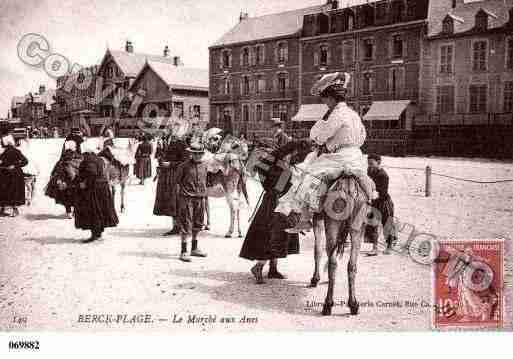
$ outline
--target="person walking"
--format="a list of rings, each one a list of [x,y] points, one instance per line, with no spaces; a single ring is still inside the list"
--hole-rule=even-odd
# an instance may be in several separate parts
[[[191,158],[179,166],[176,175],[176,182],[179,191],[178,212],[178,227],[180,231],[182,241],[181,248],[180,260],[187,262],[191,261],[190,256],[201,257],[208,256],[198,248],[198,234],[202,230],[204,225],[205,205],[207,178],[207,164],[201,161],[205,151],[202,144],[198,142],[192,142],[187,151],[191,154]],[[188,253],[188,245],[187,240],[189,235],[192,235],[192,243],[190,255]]]
[[[135,156],[136,162],[134,169],[135,174],[140,181],[140,185],[144,185],[146,178],[151,178],[152,174],[152,169],[151,156],[153,149],[149,136],[144,136],[142,142],[138,145]]]
[[[83,160],[80,165],[76,182],[77,187],[75,213],[75,227],[79,229],[91,231],[91,237],[82,243],[89,243],[101,239],[104,229],[110,227],[115,227],[119,223],[116,211],[115,210],[114,201],[104,169],[105,168],[103,160],[95,153],[95,146],[89,141],[83,142]]]
[[[25,195],[25,182],[22,168],[28,164],[28,160],[15,146],[15,140],[12,135],[8,135],[2,138],[2,146],[4,147],[4,151],[0,156],[0,210],[2,215],[5,215],[5,207],[12,207],[11,217],[15,217],[19,215],[18,207],[24,205],[26,200]]]

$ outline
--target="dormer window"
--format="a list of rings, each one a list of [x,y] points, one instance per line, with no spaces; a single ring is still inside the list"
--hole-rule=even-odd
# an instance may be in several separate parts
[[[476,15],[475,18],[475,26],[476,30],[482,31],[486,31],[488,28],[488,16],[489,16],[486,12],[481,9]]]
[[[442,32],[445,34],[452,34],[454,31],[454,21],[450,16],[446,16],[442,24]]]

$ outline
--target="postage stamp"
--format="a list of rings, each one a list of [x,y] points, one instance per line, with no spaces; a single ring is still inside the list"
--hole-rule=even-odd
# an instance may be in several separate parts
[[[434,329],[449,328],[502,328],[504,307],[503,298],[503,276],[504,244],[503,240],[493,240],[440,241],[440,250],[438,258],[433,264],[433,325]]]

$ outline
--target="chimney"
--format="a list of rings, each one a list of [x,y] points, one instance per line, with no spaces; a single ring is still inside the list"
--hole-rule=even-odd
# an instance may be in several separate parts
[[[168,45],[166,45],[163,51],[163,56],[165,57],[169,57],[169,53],[170,53]]]
[[[125,47],[125,51],[129,53],[133,53],[133,47],[132,42],[127,40],[126,43]]]
[[[43,94],[44,93],[46,89],[44,85],[40,85],[39,88],[39,95]]]
[[[328,0],[327,3],[327,5],[331,5],[331,10],[337,10],[339,6],[339,1],[337,0]]]
[[[245,20],[249,17],[247,12],[240,11],[242,12],[240,12],[239,20],[241,23],[244,19]]]
[[[181,66],[181,60],[179,56],[174,56],[173,59],[173,65],[176,66]]]
[[[457,7],[458,6],[463,5],[465,2],[465,0],[452,0],[452,7],[453,9]]]

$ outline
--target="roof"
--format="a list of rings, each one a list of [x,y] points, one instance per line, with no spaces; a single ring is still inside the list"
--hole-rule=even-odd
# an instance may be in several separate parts
[[[442,32],[442,20],[448,15],[458,20],[454,24],[454,34],[466,32],[473,29],[475,25],[475,16],[482,8],[489,16],[488,28],[492,29],[504,26],[509,21],[509,11],[513,6],[513,0],[488,0],[459,3],[453,10],[450,6],[444,9],[435,5],[443,0],[430,0],[430,6],[429,25],[428,36],[436,36]]]
[[[399,100],[397,101],[374,101],[371,106],[369,110],[364,117],[364,120],[369,121],[384,120],[382,121],[393,120],[398,120],[400,116],[406,108],[410,103],[410,100]]]
[[[328,110],[327,106],[323,104],[304,104],[300,106],[298,113],[292,118],[292,121],[297,122],[306,122],[310,121],[314,122],[320,119],[325,115]]]
[[[255,17],[249,17],[241,21],[219,39],[211,46],[220,46],[244,42],[248,42],[272,38],[292,35],[298,32],[302,29],[304,16],[310,14],[320,12],[323,6],[319,5],[285,12]]]
[[[209,71],[206,69],[191,68],[158,62],[148,61],[146,66],[152,70],[172,89],[174,89],[208,91],[209,87]],[[140,76],[142,76],[144,67],[135,79],[134,84],[136,83]]]
[[[142,69],[147,61],[160,62],[162,63],[173,64],[173,57],[166,57],[158,55],[154,55],[142,53],[139,53],[116,50],[112,50],[108,49],[106,56],[110,53],[116,63],[127,77],[135,77]]]

